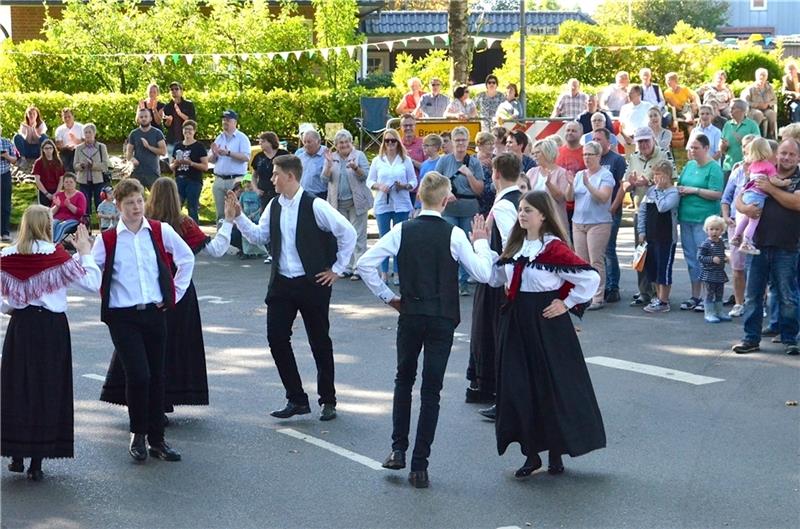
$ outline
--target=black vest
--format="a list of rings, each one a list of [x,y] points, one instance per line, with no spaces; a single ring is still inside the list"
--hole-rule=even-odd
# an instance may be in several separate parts
[[[493,223],[492,231],[490,241],[490,248],[499,255],[502,254],[503,248],[502,241],[502,237],[499,231],[497,224]],[[522,193],[518,190],[508,192],[508,193],[501,198],[501,200],[507,200],[513,204],[516,210],[518,208]]]
[[[401,226],[402,232],[400,248],[397,255],[399,272],[402,279],[400,287],[401,299],[401,313],[408,314],[444,317],[453,320],[457,326],[460,321],[458,270],[458,262],[452,256],[450,249],[451,233],[455,227],[436,215],[422,215],[414,219],[403,222]]]
[[[317,197],[305,190],[300,199],[297,221],[295,243],[306,277],[313,277],[317,274],[330,268],[336,261],[338,246],[336,238],[332,233],[321,229],[316,222],[313,209],[313,202]],[[270,275],[269,286],[270,290],[277,274],[282,245],[282,235],[280,227],[280,217],[282,209],[278,196],[271,201],[270,212],[270,252],[273,259]]]
[[[645,231],[646,240],[654,242],[671,242],[673,237],[672,216],[672,209],[664,212],[659,212],[656,204],[652,202],[643,203],[645,207],[646,225],[646,233]]]

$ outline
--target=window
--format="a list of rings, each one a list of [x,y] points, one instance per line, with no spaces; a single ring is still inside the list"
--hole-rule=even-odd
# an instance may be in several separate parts
[[[389,58],[389,52],[370,52],[367,59],[367,73],[383,73],[388,72]]]
[[[767,10],[767,0],[750,0],[750,9],[753,11],[762,11]]]

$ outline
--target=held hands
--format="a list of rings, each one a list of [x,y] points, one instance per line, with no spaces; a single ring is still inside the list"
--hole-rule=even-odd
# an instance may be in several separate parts
[[[549,306],[545,308],[542,314],[544,318],[551,319],[559,316],[569,311],[566,305],[561,299],[554,299]]]
[[[473,218],[471,225],[471,239],[473,243],[478,240],[488,240],[489,236],[489,231],[487,228],[487,224],[482,215],[476,214]]]
[[[734,220],[729,216],[724,216],[723,218],[727,225],[732,228],[736,226],[736,224]]]
[[[317,274],[316,275],[316,283],[325,286],[331,286],[335,281],[339,279],[339,275],[331,270],[326,270]]]
[[[400,297],[395,297],[386,303],[393,308],[398,312],[400,312],[401,302],[401,301]]]
[[[232,221],[240,215],[242,211],[241,206],[234,192],[232,191],[228,191],[225,199],[224,210],[225,220],[233,222]]]

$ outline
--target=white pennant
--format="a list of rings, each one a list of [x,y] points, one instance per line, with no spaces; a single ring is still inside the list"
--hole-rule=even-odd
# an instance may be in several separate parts
[[[301,57],[303,53],[302,51],[294,51],[293,54],[296,60],[299,60]]]
[[[262,58],[262,54],[260,53],[256,53],[252,56],[257,60],[261,60]]]
[[[287,61],[289,56],[289,52],[280,52],[279,54],[281,58],[285,61]]]
[[[355,46],[347,46],[346,48],[348,56],[352,58],[354,57],[355,53]]]
[[[186,61],[188,65],[192,65],[194,56],[192,55],[194,54],[186,54],[185,57]]]
[[[335,50],[334,51],[335,55],[341,55],[342,49],[341,47],[337,47],[333,49]]]
[[[220,54],[212,54],[212,61],[214,64],[215,65],[219,65],[221,58]]]
[[[266,56],[267,59],[271,61],[272,60],[274,59],[275,55],[275,53],[267,53]]]
[[[487,48],[491,48],[492,46],[498,39],[488,38],[486,38]]]
[[[249,54],[247,53],[242,53],[241,55],[240,53],[240,57],[243,61],[247,61],[249,58]]]
[[[167,55],[165,54],[159,54],[157,56],[160,62],[162,66],[163,64],[164,66]]]
[[[323,59],[327,60],[329,55],[330,49],[328,48],[323,48],[320,50],[321,56],[322,54]]]
[[[389,52],[391,52],[393,48],[394,44],[394,41],[389,41],[385,43]]]
[[[152,58],[153,58],[153,54],[151,53],[146,53],[148,54],[144,54],[144,58],[148,63],[151,62]]]

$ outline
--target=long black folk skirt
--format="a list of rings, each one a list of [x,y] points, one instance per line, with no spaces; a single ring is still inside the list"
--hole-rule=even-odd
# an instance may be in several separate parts
[[[542,311],[558,296],[556,291],[538,293],[520,292],[514,302],[501,313],[499,328],[496,435],[499,454],[503,454],[510,443],[520,442],[522,453],[529,456],[545,450],[552,450],[575,457],[606,446],[606,439],[603,423],[579,341],[568,313],[552,319],[542,318]]]
[[[495,371],[496,359],[497,335],[500,308],[506,299],[504,287],[495,288],[485,284],[477,284],[474,295],[470,347],[470,356],[467,374],[467,378],[480,390],[489,393],[494,393],[496,376]]]
[[[208,405],[209,401],[205,354],[198,300],[193,282],[191,282],[184,296],[176,305],[175,309],[167,312],[167,342],[165,368],[165,411],[172,411],[174,405]],[[114,351],[99,400],[113,404],[126,405],[124,368],[115,350]]]
[[[52,312],[40,307],[31,306],[13,312],[6,332],[0,368],[0,397],[1,401],[0,424],[0,453],[6,457],[74,458],[74,430],[71,343],[68,322],[65,314]]]

